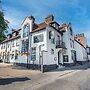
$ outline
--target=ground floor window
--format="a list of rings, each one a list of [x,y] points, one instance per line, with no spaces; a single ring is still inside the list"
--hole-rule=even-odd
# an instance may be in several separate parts
[[[73,61],[76,61],[76,51],[73,51],[72,49],[71,53],[71,57]]]
[[[18,59],[18,52],[15,56],[15,59]]]
[[[51,54],[54,54],[54,49],[51,49]]]
[[[13,53],[11,59],[15,58],[14,57],[14,54]]]
[[[63,55],[63,60],[64,62],[68,62],[68,55]]]
[[[31,50],[31,60],[34,60],[32,61],[36,60],[36,47],[32,47]]]

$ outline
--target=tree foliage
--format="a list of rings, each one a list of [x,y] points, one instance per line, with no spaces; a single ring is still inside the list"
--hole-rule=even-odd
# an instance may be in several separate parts
[[[5,32],[7,32],[8,25],[8,21],[4,19],[4,14],[1,10],[0,12],[0,42],[4,40],[6,36],[5,37]]]

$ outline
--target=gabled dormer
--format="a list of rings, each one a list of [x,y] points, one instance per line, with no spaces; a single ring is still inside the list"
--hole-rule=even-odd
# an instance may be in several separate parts
[[[62,23],[64,24],[61,24],[59,28],[60,32],[64,32],[68,31],[70,35],[70,36],[74,36],[74,33],[70,22],[69,24],[66,23]]]
[[[8,39],[12,38],[12,34],[11,33],[7,35],[7,39]]]
[[[12,29],[12,36],[14,37],[18,35],[19,35],[19,31],[15,30],[17,29]]]
[[[22,31],[21,36],[23,38],[28,37],[29,32],[32,32],[33,28],[33,24],[35,23],[35,18],[33,16],[29,16],[28,18],[27,16],[21,25],[21,33]]]

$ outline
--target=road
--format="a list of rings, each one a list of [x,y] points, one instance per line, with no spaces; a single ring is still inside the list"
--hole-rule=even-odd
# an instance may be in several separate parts
[[[67,68],[65,71],[64,69],[56,70],[50,72],[42,73],[37,71],[29,70],[23,70],[13,69],[12,67],[8,67],[6,66],[0,65],[0,90],[90,90],[90,63],[88,65],[86,64],[85,66],[72,68]]]
[[[49,84],[47,84],[35,90],[90,90],[90,69],[85,69],[87,70],[82,70],[78,72],[68,75],[65,76],[61,78],[59,78],[53,82]]]

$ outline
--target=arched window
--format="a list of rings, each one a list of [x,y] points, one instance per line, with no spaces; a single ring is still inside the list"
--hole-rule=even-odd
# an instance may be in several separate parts
[[[27,37],[28,36],[30,27],[29,24],[25,24],[27,25],[24,25],[23,30],[23,37]]]

